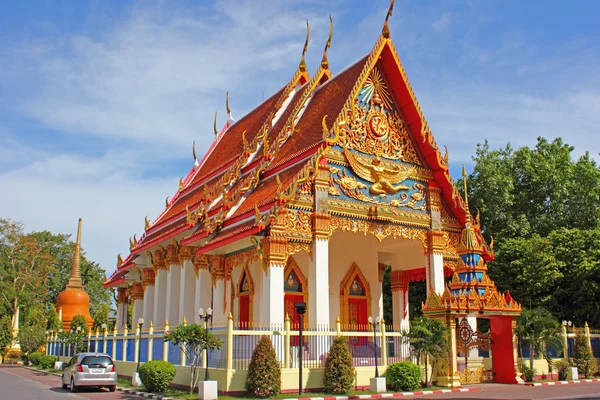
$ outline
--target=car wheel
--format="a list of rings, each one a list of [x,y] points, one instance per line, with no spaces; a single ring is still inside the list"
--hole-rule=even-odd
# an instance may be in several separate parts
[[[74,380],[75,379],[71,378],[70,385],[71,392],[75,393],[78,392],[78,388],[76,386],[74,382]]]
[[[115,392],[116,388],[116,385],[111,385],[113,386],[109,386],[108,388],[110,392]]]

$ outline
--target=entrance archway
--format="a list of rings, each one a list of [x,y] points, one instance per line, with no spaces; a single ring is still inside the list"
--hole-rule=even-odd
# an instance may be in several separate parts
[[[292,329],[296,331],[299,327],[298,318],[296,313],[295,304],[297,302],[308,302],[308,281],[300,269],[293,257],[290,257],[284,272],[284,313],[289,317]],[[304,328],[306,328],[308,319],[308,311],[304,319]]]
[[[353,263],[349,270],[346,274],[340,285],[340,298],[341,296],[340,309],[341,321],[351,329],[362,330],[368,330],[368,318],[371,307],[371,292],[369,284],[357,264]]]
[[[250,329],[253,318],[253,309],[254,283],[246,265],[243,270],[237,285],[238,303],[238,321],[240,329]]]

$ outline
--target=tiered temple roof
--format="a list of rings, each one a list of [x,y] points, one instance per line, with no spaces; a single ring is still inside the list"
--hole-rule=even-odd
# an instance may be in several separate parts
[[[178,190],[166,203],[164,211],[151,223],[147,220],[145,232],[138,240],[135,236],[130,245],[130,253],[123,261],[119,255],[117,271],[104,283],[108,287],[120,284],[139,256],[159,245],[166,245],[176,238],[181,245],[194,246],[197,254],[202,254],[229,243],[254,235],[268,232],[270,222],[284,204],[297,198],[314,178],[319,165],[327,155],[328,150],[339,140],[339,127],[347,123],[360,91],[375,69],[382,74],[390,90],[390,95],[409,132],[419,157],[432,178],[428,185],[441,188],[441,201],[450,217],[463,227],[467,221],[468,209],[449,175],[447,153],[442,155],[433,137],[401,64],[389,34],[386,17],[385,26],[372,51],[335,76],[332,76],[327,58],[327,50],[331,41],[329,37],[320,66],[311,78],[304,63],[304,52],[299,66],[287,84],[245,116],[236,122],[229,120],[201,162],[195,162],[194,167],[180,183]],[[487,260],[494,258],[479,230],[475,227],[476,240],[482,248],[481,256]]]

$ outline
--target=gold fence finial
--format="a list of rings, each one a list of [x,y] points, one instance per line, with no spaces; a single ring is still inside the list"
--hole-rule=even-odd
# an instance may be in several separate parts
[[[325,69],[329,69],[329,65],[327,57],[327,51],[331,45],[332,36],[333,32],[333,24],[331,14],[329,17],[330,21],[330,25],[329,36],[324,49],[323,56],[321,63],[321,66]]]
[[[386,39],[390,38],[390,32],[388,24],[389,17],[392,16],[393,9],[395,0],[391,0],[391,2],[387,13],[382,31],[382,36]]]
[[[308,47],[309,37],[310,31],[309,22],[307,18],[306,23],[306,35],[305,42],[302,53],[299,69],[301,72],[305,72],[306,70],[305,55],[307,51]]]

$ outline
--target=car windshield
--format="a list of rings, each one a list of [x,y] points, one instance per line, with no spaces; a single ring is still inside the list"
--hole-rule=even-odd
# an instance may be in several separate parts
[[[81,364],[82,365],[86,365],[89,367],[103,368],[113,364],[112,360],[109,357],[105,356],[87,356],[82,359]]]

